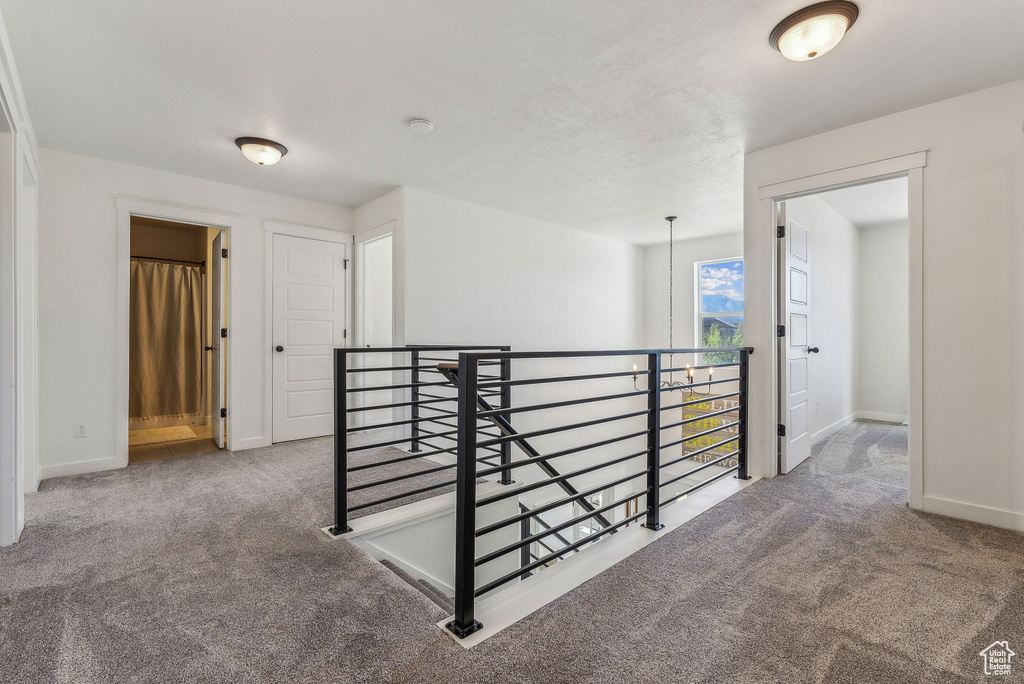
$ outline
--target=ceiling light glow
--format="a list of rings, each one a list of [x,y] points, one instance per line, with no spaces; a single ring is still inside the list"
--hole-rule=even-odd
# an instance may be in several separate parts
[[[795,12],[778,24],[772,32],[769,39],[770,44],[787,58],[793,61],[807,61],[818,58],[832,50],[842,39],[858,17],[859,9],[855,3],[842,0],[817,3]]]
[[[234,141],[245,157],[250,161],[259,165],[274,165],[287,153],[287,148],[279,143],[266,139],[254,137],[240,137]]]

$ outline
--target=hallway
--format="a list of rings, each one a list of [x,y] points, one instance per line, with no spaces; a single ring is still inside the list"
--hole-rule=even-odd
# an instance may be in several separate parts
[[[191,456],[134,464],[123,470],[50,480],[28,499],[29,522],[21,543],[0,551],[0,651],[3,681],[450,681],[593,682],[649,681],[975,681],[981,673],[979,651],[996,639],[1017,639],[1024,631],[1024,535],[912,511],[906,505],[906,427],[858,421],[817,446],[813,457],[789,475],[753,485],[476,648],[466,652],[433,624],[445,615],[438,607],[347,542],[330,540],[317,529],[329,521],[331,500],[331,440],[326,438],[210,457]]]

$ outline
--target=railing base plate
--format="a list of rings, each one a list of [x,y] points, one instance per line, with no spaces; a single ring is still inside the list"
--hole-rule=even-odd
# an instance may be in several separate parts
[[[445,624],[446,629],[447,629],[458,638],[462,639],[481,629],[484,626],[478,621],[474,621],[470,627],[466,629],[462,629],[457,626],[454,620],[453,620]]]
[[[642,522],[640,526],[655,531],[662,530],[665,526],[664,524],[659,524],[655,526],[652,526]]]
[[[350,527],[342,529],[335,526],[332,526],[325,529],[326,532],[333,537],[337,537],[354,530]]]

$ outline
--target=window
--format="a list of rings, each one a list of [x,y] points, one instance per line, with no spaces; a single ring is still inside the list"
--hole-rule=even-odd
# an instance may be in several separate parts
[[[744,263],[741,258],[727,259],[697,263],[696,346],[704,348],[743,346],[743,310],[744,306],[743,283]],[[703,353],[702,363],[728,363],[737,361],[735,353]]]

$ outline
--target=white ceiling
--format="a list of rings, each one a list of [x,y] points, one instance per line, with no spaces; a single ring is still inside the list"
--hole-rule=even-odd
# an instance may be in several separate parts
[[[849,221],[859,227],[869,227],[908,220],[908,180],[904,177],[884,181],[865,184],[819,193],[819,197]]]
[[[41,145],[322,201],[355,207],[399,185],[408,185],[640,244],[665,240],[663,215],[678,214],[684,234],[693,236],[736,231],[742,226],[742,154],[752,150],[1024,77],[1024,3],[1019,0],[860,0],[860,19],[839,47],[819,60],[791,64],[766,44],[774,23],[811,0],[556,0],[485,2],[478,0],[214,0],[0,0],[30,110]],[[267,136],[288,145],[291,153],[276,167],[260,168],[244,160],[231,141],[242,134]],[[406,122],[415,117],[430,118],[437,127],[427,138],[411,135]]]

